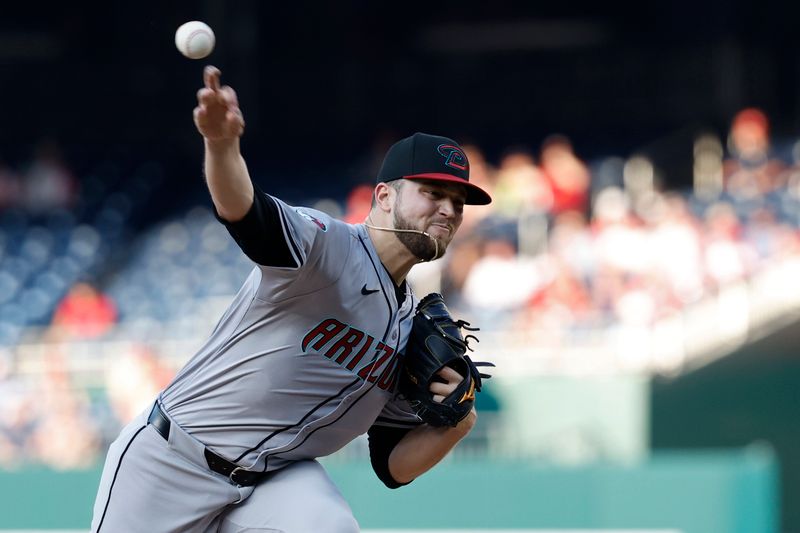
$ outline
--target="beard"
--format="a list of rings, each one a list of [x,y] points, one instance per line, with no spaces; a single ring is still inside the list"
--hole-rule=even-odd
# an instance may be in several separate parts
[[[439,258],[443,256],[446,250],[448,242],[430,235],[425,235],[418,233],[395,232],[395,234],[402,244],[415,256],[424,261],[431,261]],[[413,225],[396,210],[393,216],[394,228],[398,229],[418,231],[423,231]],[[437,243],[438,245],[438,255],[437,252]]]

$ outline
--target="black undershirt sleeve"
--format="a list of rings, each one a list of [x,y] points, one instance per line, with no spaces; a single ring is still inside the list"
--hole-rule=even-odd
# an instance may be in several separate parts
[[[397,428],[381,426],[372,426],[368,432],[369,449],[371,462],[373,469],[380,480],[389,488],[395,489],[410,483],[399,483],[392,477],[389,471],[388,462],[390,453],[401,439],[411,430],[407,428]]]
[[[254,185],[254,202],[247,214],[239,221],[231,222],[221,218],[215,210],[215,216],[227,229],[244,253],[253,261],[263,266],[282,267],[297,267],[298,265],[292,254],[281,224],[281,212],[277,202]]]

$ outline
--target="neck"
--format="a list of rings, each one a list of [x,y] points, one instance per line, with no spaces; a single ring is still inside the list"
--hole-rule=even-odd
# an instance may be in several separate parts
[[[384,226],[367,222],[365,223],[375,227],[366,227],[369,236],[373,244],[382,263],[398,286],[402,283],[413,266],[421,261],[420,259],[411,253],[397,238],[396,233],[375,228]]]

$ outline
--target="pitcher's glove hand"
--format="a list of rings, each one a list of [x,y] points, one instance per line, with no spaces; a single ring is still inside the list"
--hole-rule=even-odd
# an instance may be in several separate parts
[[[432,293],[419,301],[405,352],[404,369],[399,380],[399,392],[405,396],[412,408],[423,421],[433,426],[455,426],[468,415],[474,405],[475,393],[481,390],[481,378],[492,377],[479,372],[477,366],[495,366],[488,362],[473,362],[466,354],[470,339],[478,340],[473,334],[462,338],[461,329],[477,332],[478,328],[471,328],[469,323],[462,320],[453,321],[440,293]],[[445,366],[451,367],[465,378],[456,388],[440,402],[434,400],[430,387],[432,382],[441,380],[436,374]]]

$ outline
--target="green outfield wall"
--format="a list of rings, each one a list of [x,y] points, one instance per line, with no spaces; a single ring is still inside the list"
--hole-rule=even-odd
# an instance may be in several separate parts
[[[693,453],[664,453],[638,465],[598,465],[570,468],[539,466],[523,462],[448,461],[408,486],[395,490],[384,489],[365,462],[326,465],[364,528],[431,529],[467,530],[472,529],[606,529],[668,530],[686,533],[778,533],[777,466],[769,448],[751,448],[737,451]],[[99,470],[64,472],[25,470],[0,473],[0,529],[88,529]]]
[[[750,443],[763,442],[773,449],[780,467],[781,531],[800,532],[800,358],[797,353],[800,342],[800,323],[794,323],[780,331],[742,348],[736,352],[701,369],[672,379],[655,379],[651,388],[651,442],[656,454],[669,450],[740,449]]]

